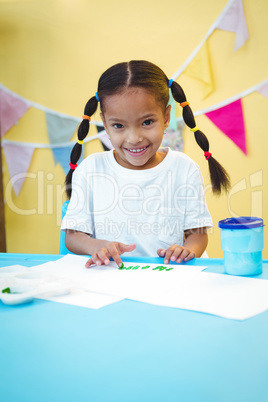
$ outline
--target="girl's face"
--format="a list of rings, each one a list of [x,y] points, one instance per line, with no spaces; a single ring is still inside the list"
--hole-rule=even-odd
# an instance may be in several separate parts
[[[164,112],[161,106],[152,94],[141,88],[128,88],[125,92],[107,97],[104,103],[104,113],[101,114],[105,129],[115,150],[114,153],[116,159],[119,164],[126,168],[139,170],[151,168],[160,163],[165,154],[157,152],[161,144],[164,132],[168,126],[170,119],[170,105]]]

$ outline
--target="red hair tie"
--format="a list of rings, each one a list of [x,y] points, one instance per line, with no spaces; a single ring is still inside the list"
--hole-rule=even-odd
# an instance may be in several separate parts
[[[206,161],[207,160],[213,155],[209,152],[204,152],[204,156],[206,157]]]
[[[77,166],[77,164],[72,164],[70,161],[69,165],[71,170],[75,170],[75,169]]]

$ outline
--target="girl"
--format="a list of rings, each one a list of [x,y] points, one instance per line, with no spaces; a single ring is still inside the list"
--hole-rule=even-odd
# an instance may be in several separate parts
[[[192,111],[179,84],[169,79],[159,67],[147,61],[133,61],[114,65],[101,75],[98,85],[98,91],[85,105],[83,120],[78,128],[78,139],[71,153],[70,170],[66,178],[66,190],[70,200],[68,209],[62,223],[62,230],[66,231],[65,242],[68,249],[77,254],[92,255],[85,266],[108,264],[111,257],[119,266],[122,262],[119,255],[130,252],[134,256],[164,256],[164,263],[187,261],[195,257],[200,257],[205,250],[208,242],[206,228],[212,226],[212,221],[205,202],[203,181],[197,164],[184,154],[160,147],[164,133],[170,122],[169,87],[174,98],[183,107],[183,117],[186,124],[194,133],[197,144],[201,147],[208,162],[213,192],[218,193],[229,188],[229,179],[225,170],[211,155],[207,138],[196,126]],[[101,117],[114,149],[110,151],[90,155],[75,169],[81,154],[82,144],[89,131],[90,118],[96,110],[100,102]]]

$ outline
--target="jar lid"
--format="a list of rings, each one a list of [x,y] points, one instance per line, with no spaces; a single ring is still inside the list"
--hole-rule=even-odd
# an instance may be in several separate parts
[[[234,218],[229,218],[219,221],[218,225],[220,228],[227,229],[248,229],[265,226],[263,224],[263,219],[255,217],[238,217],[236,218],[232,217]]]

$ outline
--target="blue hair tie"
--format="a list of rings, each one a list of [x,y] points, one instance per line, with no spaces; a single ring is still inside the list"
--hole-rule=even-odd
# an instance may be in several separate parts
[[[168,86],[170,88],[171,88],[173,81],[173,79],[169,79]]]
[[[96,98],[99,103],[99,99],[98,92],[96,92],[95,95]]]

